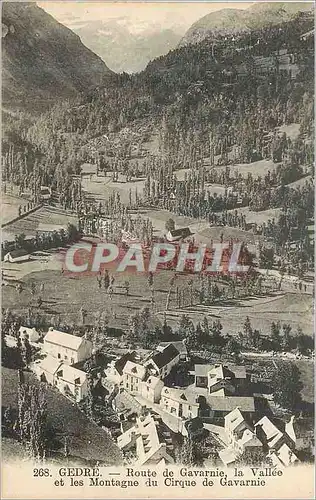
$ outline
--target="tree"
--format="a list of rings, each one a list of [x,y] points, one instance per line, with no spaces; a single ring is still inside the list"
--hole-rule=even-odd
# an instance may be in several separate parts
[[[294,410],[301,401],[301,396],[300,392],[303,387],[300,376],[300,372],[297,366],[293,363],[283,363],[278,366],[278,368],[273,380],[274,401],[282,407],[290,410]]]
[[[257,467],[262,467],[266,466],[271,465],[271,461],[264,451],[257,449],[246,448],[244,452],[236,459],[235,464],[236,466]]]
[[[25,337],[24,340],[23,353],[24,351],[24,362],[26,367],[29,367],[29,365],[32,359],[32,348],[29,341],[28,337]]]
[[[268,269],[272,269],[274,262],[274,249],[272,248],[263,247],[260,249],[259,260],[259,264],[261,268]]]
[[[172,231],[176,230],[175,229],[175,223],[174,219],[170,218],[166,221],[165,226],[165,228],[167,232]]]
[[[280,324],[279,322],[275,323],[276,322],[272,322],[271,327],[271,342],[272,340],[273,349],[276,351],[280,351],[281,345],[281,341]]]
[[[202,459],[202,455],[199,451],[198,446],[192,439],[193,438],[186,437],[183,442],[181,446],[176,449],[176,462],[182,465],[192,467],[197,466],[201,466],[203,461]]]
[[[26,447],[31,457],[37,459],[42,459],[45,457],[48,443],[47,442],[47,407],[43,389],[34,385],[30,385],[23,383],[19,383],[18,392],[18,418],[17,425],[21,441]]]
[[[240,350],[240,346],[236,339],[233,337],[231,337],[228,341],[225,347],[225,351],[229,354],[231,354],[235,359],[237,361],[239,360]]]

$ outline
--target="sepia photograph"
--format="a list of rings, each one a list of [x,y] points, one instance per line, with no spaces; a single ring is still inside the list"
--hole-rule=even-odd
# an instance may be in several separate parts
[[[2,499],[127,498],[284,498],[314,499],[314,369],[314,141],[314,40],[315,6],[313,2],[163,1],[3,1],[1,7],[1,138],[1,325]]]

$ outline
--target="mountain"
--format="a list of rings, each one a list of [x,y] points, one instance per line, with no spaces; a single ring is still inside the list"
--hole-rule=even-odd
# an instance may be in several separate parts
[[[258,29],[288,21],[299,12],[309,11],[313,9],[313,3],[270,3],[258,3],[245,10],[233,9],[224,9],[208,14],[193,24],[186,33],[180,42],[179,46],[198,43],[207,38],[220,35],[231,35],[248,32],[254,29]]]
[[[84,45],[78,36],[57,21],[34,3],[11,3],[4,2],[2,6],[2,99],[4,108],[30,108],[36,106],[45,108],[52,102],[56,102],[57,98],[69,98],[103,83],[108,75],[113,74],[102,60]]]
[[[159,23],[146,21],[132,22],[126,16],[106,21],[94,21],[71,23],[71,29],[81,38],[82,42],[102,58],[109,67],[114,71],[119,73],[123,72],[134,73],[141,71],[147,66],[148,62],[160,56],[165,54],[176,47],[185,31],[179,25],[165,29]]]

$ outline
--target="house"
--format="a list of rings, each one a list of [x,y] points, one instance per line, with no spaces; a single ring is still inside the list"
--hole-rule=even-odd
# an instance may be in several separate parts
[[[173,344],[168,344],[162,351],[158,351],[151,355],[149,359],[145,361],[145,365],[152,374],[161,378],[165,378],[170,372],[173,366],[179,363],[180,357],[180,353]]]
[[[112,381],[119,384],[122,382],[123,374],[123,370],[128,360],[129,361],[136,361],[137,355],[136,351],[132,351],[126,353],[122,356],[117,359],[111,361],[107,368],[105,372],[107,377]]]
[[[150,414],[146,416],[137,417],[135,425],[129,429],[117,438],[117,446],[124,452],[130,451],[134,452],[136,459],[134,465],[137,466],[151,465],[151,466],[160,464],[163,460],[167,464],[173,464],[174,460],[171,454],[173,450],[172,440],[167,436],[164,440],[162,431],[160,433],[159,422]]]
[[[87,374],[83,371],[63,363],[57,370],[54,379],[54,384],[59,390],[62,394],[78,402],[85,398],[88,392],[88,387]]]
[[[200,405],[195,394],[187,390],[175,388],[167,387],[162,387],[160,405],[163,410],[177,417],[182,418],[191,419],[199,416],[199,409]]]
[[[208,365],[205,364],[201,365],[196,365],[193,373],[195,380],[195,387],[200,388],[207,388],[209,394],[220,396],[229,395],[246,395],[248,387],[248,377],[244,366],[229,364],[222,364]]]
[[[255,425],[256,435],[260,440],[263,444],[264,448],[268,450],[274,450],[278,451],[285,443],[293,451],[295,447],[295,441],[287,433],[282,431],[266,416],[263,416]]]
[[[227,435],[229,443],[234,443],[242,434],[246,430],[251,430],[250,426],[245,420],[239,408],[235,408],[234,410],[227,414],[224,418],[224,425],[225,431]]]
[[[207,384],[209,391],[209,393],[218,396],[228,396],[228,395],[232,396],[235,392],[235,388],[233,382],[234,377],[234,373],[225,366],[220,364],[214,366],[208,373],[208,379]]]
[[[30,328],[22,326],[21,326],[19,330],[19,336],[23,342],[23,339],[27,337],[30,343],[31,342],[38,342],[40,338],[40,335],[35,328]]]
[[[18,249],[16,250],[12,250],[5,255],[4,258],[4,262],[16,263],[23,262],[30,260],[30,253],[27,251],[22,249]]]
[[[300,451],[304,450],[308,451],[312,451],[314,446],[314,419],[310,417],[308,418],[297,417],[291,416],[289,422],[286,423],[284,428],[285,432],[291,439],[294,444],[295,442],[295,450]]]
[[[142,365],[138,363],[131,361],[127,361],[124,367],[122,381],[124,389],[131,393],[136,393],[141,394],[141,382],[145,379],[146,373],[146,368]]]
[[[47,201],[51,199],[52,193],[51,188],[47,186],[40,186],[40,191],[39,196],[41,201]]]
[[[44,344],[43,348],[45,352],[67,364],[72,365],[81,361],[83,361],[91,357],[93,349],[92,343],[83,337],[79,337],[63,332],[52,329],[50,329],[44,338]]]
[[[44,383],[48,383],[54,385],[56,374],[63,362],[50,355],[48,355],[42,360],[41,360],[39,364],[35,366],[35,372],[39,380]]]
[[[159,403],[161,396],[162,389],[164,385],[163,381],[159,378],[152,375],[148,375],[150,376],[144,380],[140,383],[140,393],[142,397],[148,400],[153,403]]]
[[[188,227],[184,228],[171,230],[168,231],[166,235],[166,239],[170,242],[173,242],[182,240],[188,238],[188,237],[193,235]]]
[[[268,457],[270,458],[274,467],[282,468],[287,467],[291,465],[296,464],[300,462],[298,458],[291,448],[285,443],[283,443],[281,447],[277,450],[274,449],[269,451]]]
[[[59,391],[64,395],[73,399],[77,402],[81,401],[87,394],[88,389],[87,374],[81,370],[77,369],[50,355],[47,355],[35,368],[35,372],[39,380],[44,383],[48,383],[53,386],[58,388]]]
[[[235,396],[220,396],[207,394],[206,396],[200,395],[198,398],[200,406],[199,416],[207,422],[210,420],[220,422],[224,422],[225,416],[238,407],[246,419],[251,422],[253,419],[256,411],[255,406],[255,401],[253,397]]]
[[[168,346],[171,344],[177,349],[180,355],[180,361],[187,361],[189,358],[187,348],[185,344],[185,341],[181,340],[183,341],[162,342],[156,347],[156,351],[161,352]]]

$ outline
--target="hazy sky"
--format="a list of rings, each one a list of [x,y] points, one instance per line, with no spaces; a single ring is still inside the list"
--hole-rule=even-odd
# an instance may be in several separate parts
[[[97,2],[51,2],[37,2],[39,6],[43,8],[60,22],[70,27],[77,21],[106,20],[110,18],[128,17],[136,22],[141,20],[145,23],[149,22],[156,21],[166,28],[175,24],[181,25],[186,29],[194,22],[208,13],[225,8],[234,8],[245,9],[254,3],[222,2],[223,3],[200,2],[158,2],[147,3],[137,2],[109,2],[105,1]]]

